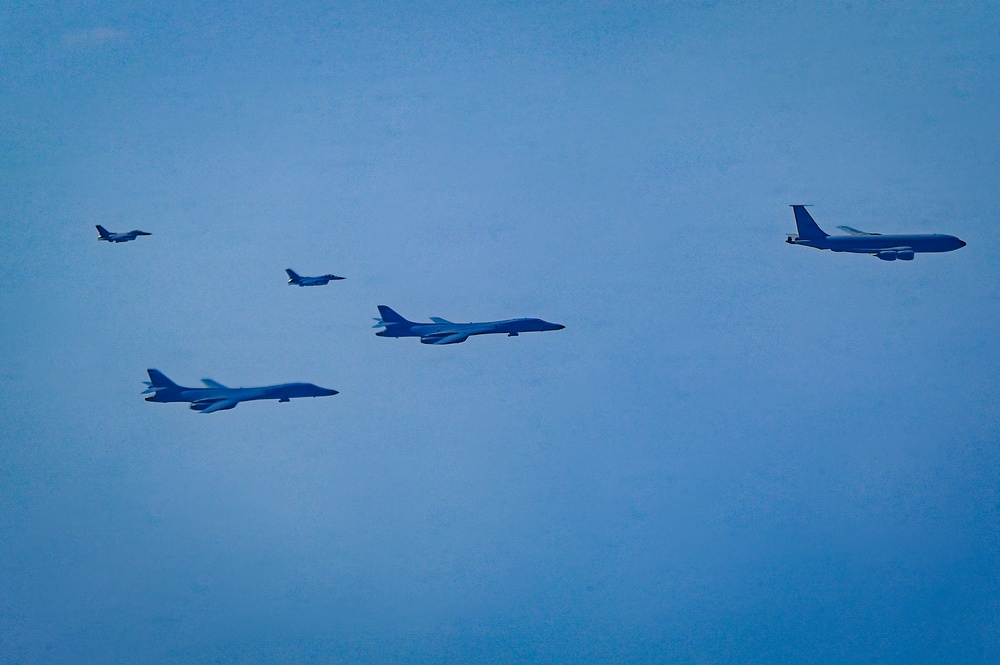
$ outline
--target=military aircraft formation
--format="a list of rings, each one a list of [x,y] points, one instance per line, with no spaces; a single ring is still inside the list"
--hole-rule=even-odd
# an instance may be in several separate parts
[[[829,235],[820,228],[802,204],[792,204],[797,233],[788,235],[786,243],[840,252],[870,254],[884,261],[912,261],[916,253],[936,253],[952,251],[967,245],[955,236],[940,234],[884,234],[864,232],[847,226],[838,226],[846,235]],[[230,388],[210,379],[201,379],[205,387],[187,387],[176,384],[161,372],[152,368],[147,370],[149,377],[144,394],[150,394],[146,402],[188,402],[191,409],[204,414],[233,409],[243,401],[270,400],[287,403],[293,398],[333,396],[339,392],[309,383],[291,383],[249,388]],[[457,323],[438,317],[430,317],[431,322],[416,322],[408,320],[386,305],[378,305],[379,316],[373,328],[383,328],[375,335],[381,337],[418,337],[422,344],[441,346],[462,343],[473,335],[504,334],[511,337],[524,333],[563,330],[565,326],[536,318],[522,318],[481,322]],[[335,275],[303,276],[288,268],[288,285],[305,286],[321,286],[346,278]],[[127,242],[151,234],[137,229],[123,234],[110,232],[98,224],[99,240],[115,243]]]

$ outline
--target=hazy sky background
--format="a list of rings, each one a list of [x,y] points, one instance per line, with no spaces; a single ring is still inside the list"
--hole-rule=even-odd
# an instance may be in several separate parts
[[[997,194],[1000,177],[1000,11],[994,3],[418,3],[13,2],[0,7],[0,378],[0,661],[24,663],[637,662],[1000,662],[1000,239]],[[809,203],[820,226],[957,234],[969,247],[903,264],[784,245],[794,226],[788,203]],[[140,398],[147,366],[189,386],[206,376],[234,386],[307,380],[342,392],[324,399],[250,403],[210,416]],[[377,303],[417,320],[433,315],[460,321],[536,316],[568,326],[558,333],[481,337],[442,348],[373,336]],[[349,278],[322,288],[288,288],[283,268]],[[121,246],[97,242],[96,224],[155,234]]]

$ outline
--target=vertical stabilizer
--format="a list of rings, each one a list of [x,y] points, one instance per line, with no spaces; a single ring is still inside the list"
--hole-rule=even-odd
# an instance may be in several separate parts
[[[378,309],[380,316],[380,320],[386,324],[396,323],[397,324],[412,324],[413,322],[409,321],[387,306],[379,305]]]
[[[798,205],[792,204],[798,235],[801,239],[812,240],[820,239],[828,237],[828,234],[821,230],[808,212],[805,205]]]
[[[155,369],[148,369],[147,372],[150,379],[150,387],[162,389],[165,388],[180,388],[180,386],[172,381],[161,372]]]
[[[291,269],[287,269],[284,271],[288,274],[290,282],[295,283],[299,282],[302,278],[296,272]]]
[[[110,233],[104,227],[100,225],[96,225],[96,229],[98,230],[100,238],[103,239],[109,239]]]

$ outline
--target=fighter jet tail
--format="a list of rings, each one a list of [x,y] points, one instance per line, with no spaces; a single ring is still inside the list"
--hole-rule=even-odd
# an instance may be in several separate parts
[[[96,225],[96,229],[98,230],[100,239],[106,240],[110,238],[110,233],[104,227],[100,225]]]
[[[284,271],[288,274],[290,283],[297,283],[301,280],[301,276],[291,269],[287,269]]]
[[[799,238],[809,240],[816,240],[828,237],[828,234],[823,231],[818,226],[806,209],[805,205],[795,205],[791,205],[793,210]]]

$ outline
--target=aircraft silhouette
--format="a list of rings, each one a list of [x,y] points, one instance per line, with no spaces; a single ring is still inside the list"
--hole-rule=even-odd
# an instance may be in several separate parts
[[[326,285],[329,281],[340,280],[344,280],[345,278],[330,274],[311,277],[299,275],[290,268],[285,270],[289,277],[288,284],[302,287],[309,286]]]
[[[142,394],[154,393],[145,399],[150,402],[190,402],[190,409],[205,413],[212,413],[218,411],[231,409],[244,401],[275,399],[281,402],[288,402],[292,398],[329,396],[339,394],[336,390],[322,388],[310,383],[290,383],[259,387],[245,388],[230,388],[210,379],[203,379],[206,388],[191,388],[178,385],[156,369],[147,369],[150,382],[144,382],[148,387]]]
[[[384,327],[384,330],[377,332],[376,336],[389,337],[420,337],[422,344],[444,345],[464,342],[469,336],[487,334],[506,334],[510,336],[517,336],[523,332],[549,331],[565,329],[563,325],[548,322],[535,318],[523,318],[490,322],[456,323],[437,317],[431,317],[431,323],[421,323],[409,321],[387,306],[379,305],[380,318],[375,319],[376,323],[373,328]]]
[[[789,235],[786,239],[787,243],[835,251],[871,254],[884,261],[902,260],[906,261],[913,260],[915,253],[936,253],[952,251],[966,246],[965,242],[954,236],[941,234],[889,234],[869,233],[845,226],[838,226],[848,235],[831,236],[821,230],[803,205],[792,205],[797,228],[798,235]]]
[[[126,242],[134,240],[139,236],[148,236],[153,234],[143,231],[135,230],[125,233],[118,233],[110,232],[101,225],[96,225],[99,235],[99,241],[104,241],[116,243]]]

